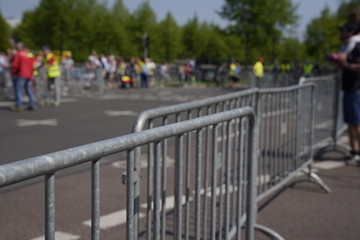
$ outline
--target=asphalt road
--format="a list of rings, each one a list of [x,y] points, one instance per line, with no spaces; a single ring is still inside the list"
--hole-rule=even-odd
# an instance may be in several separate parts
[[[36,111],[29,111],[13,112],[9,110],[13,103],[8,101],[0,101],[0,114],[1,118],[0,131],[0,164],[8,163],[94,142],[119,136],[130,133],[134,119],[143,110],[201,99],[227,93],[233,90],[228,90],[213,88],[172,88],[170,89],[143,89],[109,90],[102,93],[81,91],[64,98],[60,107],[51,107],[39,106]],[[0,205],[1,209],[0,224],[1,239],[37,239],[43,235],[44,215],[44,191],[43,178],[38,178],[22,183],[0,189]],[[84,164],[79,166],[57,173],[56,190],[56,222],[57,240],[84,239],[90,239],[90,228],[85,222],[91,218],[90,187],[90,164]],[[121,213],[120,209],[125,210],[125,188],[121,181],[121,175],[124,170],[124,166],[111,164],[116,160],[104,161],[101,172],[101,213]],[[124,233],[125,223],[117,223],[118,227],[109,227],[102,231],[102,239],[114,239],[117,235],[119,240]]]
[[[143,110],[195,100],[227,93],[232,90],[216,89],[201,89],[197,88],[175,89],[132,89],[107,91],[103,93],[80,92],[64,98],[61,107],[39,107],[37,111],[12,112],[8,110],[12,102],[0,101],[0,163],[3,164],[20,160],[130,133],[135,116]],[[344,156],[333,151],[315,162],[315,169],[333,192],[329,194],[324,192],[316,185],[305,183],[283,191],[259,211],[257,222],[273,229],[286,239],[313,240],[360,239],[360,212],[358,207],[360,199],[360,168],[344,165]],[[0,189],[0,239],[13,240],[40,240],[44,234],[44,189],[43,178],[37,178],[27,182]],[[91,180],[90,164],[84,164],[59,172],[56,176],[56,240],[65,240],[90,239],[89,219],[91,218]],[[115,159],[104,160],[101,169],[101,239],[125,239],[125,187],[121,182],[121,175],[125,170],[125,165],[120,161],[122,156],[116,156]],[[270,239],[257,230],[255,239]]]

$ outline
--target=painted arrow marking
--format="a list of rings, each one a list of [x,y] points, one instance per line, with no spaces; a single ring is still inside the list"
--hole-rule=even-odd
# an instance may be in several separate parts
[[[106,113],[105,114],[109,116],[136,116],[137,114],[136,112],[130,111],[114,111],[108,110],[104,112]]]
[[[17,126],[19,127],[23,127],[39,125],[52,126],[56,126],[58,125],[58,121],[57,119],[53,119],[37,120],[19,119],[17,121]]]

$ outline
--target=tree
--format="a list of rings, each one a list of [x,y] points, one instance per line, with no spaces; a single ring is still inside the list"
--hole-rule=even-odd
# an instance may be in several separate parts
[[[160,22],[158,28],[159,39],[161,47],[156,50],[158,50],[158,54],[159,60],[166,61],[170,62],[176,59],[176,58],[182,51],[183,45],[182,47],[181,38],[181,29],[177,24],[171,13],[167,13],[165,19]]]
[[[203,50],[204,46],[201,33],[200,32],[200,24],[196,15],[194,18],[188,20],[187,23],[183,26],[182,31],[182,42],[184,46],[184,52],[181,57],[186,58],[192,57],[194,58],[201,55],[201,53]]]
[[[360,6],[360,4],[359,0],[342,0],[339,6],[337,11],[336,16],[340,23],[345,23],[348,19],[350,11],[355,8],[359,8]]]
[[[113,7],[112,5],[112,13],[115,17],[116,21],[120,24],[126,24],[126,22],[129,18],[130,17],[130,13],[128,9],[125,6],[123,2],[123,0],[116,0],[114,3]]]
[[[253,48],[257,48],[261,49],[261,46],[264,46],[266,42],[270,41],[273,47],[281,40],[282,31],[287,25],[296,23],[297,17],[295,13],[297,7],[289,0],[280,0],[276,1],[260,0],[255,1],[253,0],[226,0],[219,14],[222,18],[229,20],[231,23],[229,30],[243,37],[245,55],[247,59],[246,62],[249,63],[252,59]]]
[[[340,46],[339,33],[337,27],[339,25],[339,21],[336,16],[336,15],[331,13],[329,8],[325,7],[322,11],[320,17],[314,19],[307,25],[306,32],[305,42],[308,55],[314,60],[321,60],[325,59],[325,56],[329,54],[338,50]]]
[[[10,37],[10,27],[7,23],[3,17],[1,13],[0,14],[0,31],[2,34],[0,36],[0,51],[4,51],[10,47],[9,41]]]
[[[133,46],[134,52],[131,54],[134,56],[144,56],[143,39],[145,33],[149,36],[149,44],[148,55],[153,58],[157,58],[157,49],[159,46],[158,36],[156,34],[156,15],[152,9],[148,1],[144,1],[143,3],[139,5],[132,15],[129,21],[128,30],[128,36]]]
[[[278,50],[277,59],[281,62],[291,62],[295,63],[298,62],[302,62],[307,59],[306,58],[306,49],[304,44],[298,40],[293,38],[284,38],[281,42],[278,48]]]
[[[200,25],[199,32],[203,46],[201,49],[201,52],[199,52],[199,56],[197,56],[197,60],[204,63],[220,63],[229,59],[228,56],[229,45],[226,44],[225,39],[225,35],[221,29],[217,26],[213,24],[207,24],[206,22]]]

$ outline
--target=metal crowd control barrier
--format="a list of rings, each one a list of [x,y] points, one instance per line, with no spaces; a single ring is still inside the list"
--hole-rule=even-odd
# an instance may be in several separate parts
[[[133,132],[138,132],[144,129],[167,124],[172,121],[177,122],[183,119],[189,119],[215,112],[219,112],[244,106],[251,106],[256,110],[258,118],[258,132],[260,152],[258,163],[259,168],[257,176],[257,198],[256,202],[258,203],[274,192],[290,182],[300,172],[305,172],[307,177],[305,180],[315,183],[322,187],[327,192],[331,191],[315,173],[311,170],[312,159],[314,108],[314,85],[305,85],[284,88],[270,89],[254,89],[197,101],[166,107],[144,111],[138,116],[133,128]],[[257,224],[257,228],[278,239],[282,239],[280,235],[270,229]],[[141,150],[137,149],[135,156],[135,169],[140,173],[141,169],[140,162]],[[138,195],[140,191],[139,185],[135,190]],[[225,168],[220,162],[219,168]],[[188,139],[188,144],[191,145],[191,139]],[[163,143],[167,146],[167,142]]]
[[[314,147],[321,147],[318,154],[319,156],[328,150],[333,150],[339,146],[338,141],[339,136],[345,132],[346,126],[342,116],[342,99],[343,93],[341,90],[341,83],[337,75],[328,75],[328,76],[305,78],[300,79],[300,84],[306,84],[310,83],[315,85],[315,111],[314,140],[315,144]],[[344,146],[342,147],[348,150],[348,147]]]
[[[254,239],[254,228],[256,211],[255,202],[256,193],[255,128],[255,114],[249,106],[243,108],[202,117],[147,130],[140,132],[89,144],[41,156],[0,166],[0,187],[6,186],[40,176],[44,176],[45,190],[45,240],[55,240],[55,174],[61,170],[87,162],[92,162],[91,176],[92,184],[92,203],[91,231],[93,240],[100,239],[100,162],[102,158],[122,151],[127,151],[127,236],[127,240],[138,239],[138,230],[135,226],[139,219],[137,214],[139,210],[135,204],[139,200],[134,188],[140,180],[136,172],[134,157],[135,149],[143,145],[152,143],[152,148],[149,177],[153,184],[151,196],[147,198],[148,215],[153,214],[150,226],[147,230],[147,239],[164,239],[165,231],[172,231],[175,239],[182,239],[184,228],[187,235],[190,225],[189,214],[195,215],[194,235],[195,239],[200,239],[201,229],[203,236],[209,234],[213,240],[217,236],[223,239],[229,239],[235,236],[240,240],[241,230],[246,220],[246,239]],[[170,230],[165,219],[169,200],[165,202],[167,184],[172,181],[166,177],[165,169],[170,153],[175,159],[175,166],[172,170],[175,196],[172,201],[174,211],[172,228]],[[194,199],[189,198],[188,180],[190,169],[197,179],[192,183],[197,186],[193,194]],[[218,166],[218,161],[224,161],[226,168],[224,181],[217,181],[215,176],[219,175]],[[164,151],[163,139],[172,139],[176,144],[172,151]],[[211,221],[209,227],[207,220],[202,218],[202,211],[207,211],[209,196],[211,207]],[[211,189],[201,189],[203,175],[212,179]],[[195,136],[194,146],[190,149],[184,145],[187,136]],[[223,220],[219,222],[215,221],[217,212],[216,207],[220,200],[220,204],[218,208]],[[189,206],[190,202],[195,200],[195,207],[191,213]],[[211,172],[206,172],[207,168],[203,169],[203,165],[211,164]],[[196,152],[189,158],[189,154],[192,149]],[[220,189],[216,188],[220,182],[224,183]],[[246,201],[246,209],[241,209]],[[187,197],[183,200],[184,192]],[[219,196],[218,192],[224,194]],[[245,171],[247,175],[243,177]],[[205,225],[205,229],[200,228]]]
[[[55,172],[86,162],[92,162],[92,239],[99,239],[100,193],[100,160],[106,156],[124,151],[128,152],[127,167],[127,174],[124,179],[127,185],[127,235],[127,239],[137,239],[139,233],[146,234],[147,239],[163,239],[168,227],[165,223],[168,215],[172,213],[167,207],[167,203],[173,203],[174,214],[172,232],[176,239],[184,238],[207,239],[239,237],[240,229],[245,222],[247,239],[254,239],[253,226],[277,239],[282,239],[280,235],[268,228],[256,224],[256,208],[263,200],[288,183],[300,172],[305,172],[308,180],[319,185],[326,191],[331,191],[311,169],[313,145],[319,140],[314,132],[314,127],[317,116],[321,111],[314,112],[315,101],[322,101],[323,97],[315,100],[314,84],[274,89],[252,89],[198,101],[145,111],[139,115],[134,125],[132,134],[0,166],[0,187],[8,185],[38,176],[45,176],[46,214],[46,224],[45,233],[46,239],[54,239],[55,223]],[[147,173],[141,173],[141,146],[147,150]],[[140,203],[142,198],[146,199],[146,220],[140,216]],[[140,194],[141,177],[146,179],[146,197]],[[173,199],[168,201],[169,183],[173,183],[175,195]],[[258,121],[254,126],[253,113],[249,108],[237,109],[248,105],[255,109]],[[322,106],[330,104],[327,99],[334,97],[330,90]],[[172,158],[175,165],[172,170],[166,170],[170,165]],[[330,128],[337,125],[325,125]],[[173,179],[167,178],[172,173]],[[195,225],[190,224],[194,218]]]

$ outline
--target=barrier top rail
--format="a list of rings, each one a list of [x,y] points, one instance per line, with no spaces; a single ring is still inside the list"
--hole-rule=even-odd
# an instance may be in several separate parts
[[[154,109],[146,110],[140,113],[136,119],[133,126],[133,132],[138,132],[142,130],[145,124],[145,121],[149,119],[154,118],[160,117],[180,112],[194,109],[211,105],[238,98],[239,97],[248,95],[256,93],[259,89],[255,88],[254,89],[250,89],[239,92],[232,93],[224,95],[213,97],[201,100],[197,100],[185,103],[178,104]]]
[[[153,109],[147,110],[140,113],[137,117],[132,128],[132,132],[137,132],[142,131],[147,120],[165,116],[178,113],[183,111],[187,111],[203,107],[209,106],[213,104],[217,104],[242,97],[247,96],[261,92],[279,92],[279,91],[283,92],[300,88],[303,86],[293,85],[295,86],[283,87],[279,88],[263,89],[253,88],[242,91],[236,91],[238,92],[223,95],[209,98],[201,100],[197,100],[190,102],[184,103]]]
[[[53,173],[60,170],[87,162],[94,161],[106,156],[127,150],[156,141],[160,141],[165,138],[180,134],[186,131],[192,131],[202,127],[204,123],[209,124],[215,124],[220,121],[227,121],[245,115],[250,115],[250,120],[253,121],[255,115],[251,107],[244,107],[243,108],[217,114],[206,116],[199,120],[199,118],[185,121],[143,131],[92,143],[72,148],[52,153],[7,164],[0,165],[0,187],[2,187],[29,179]]]

